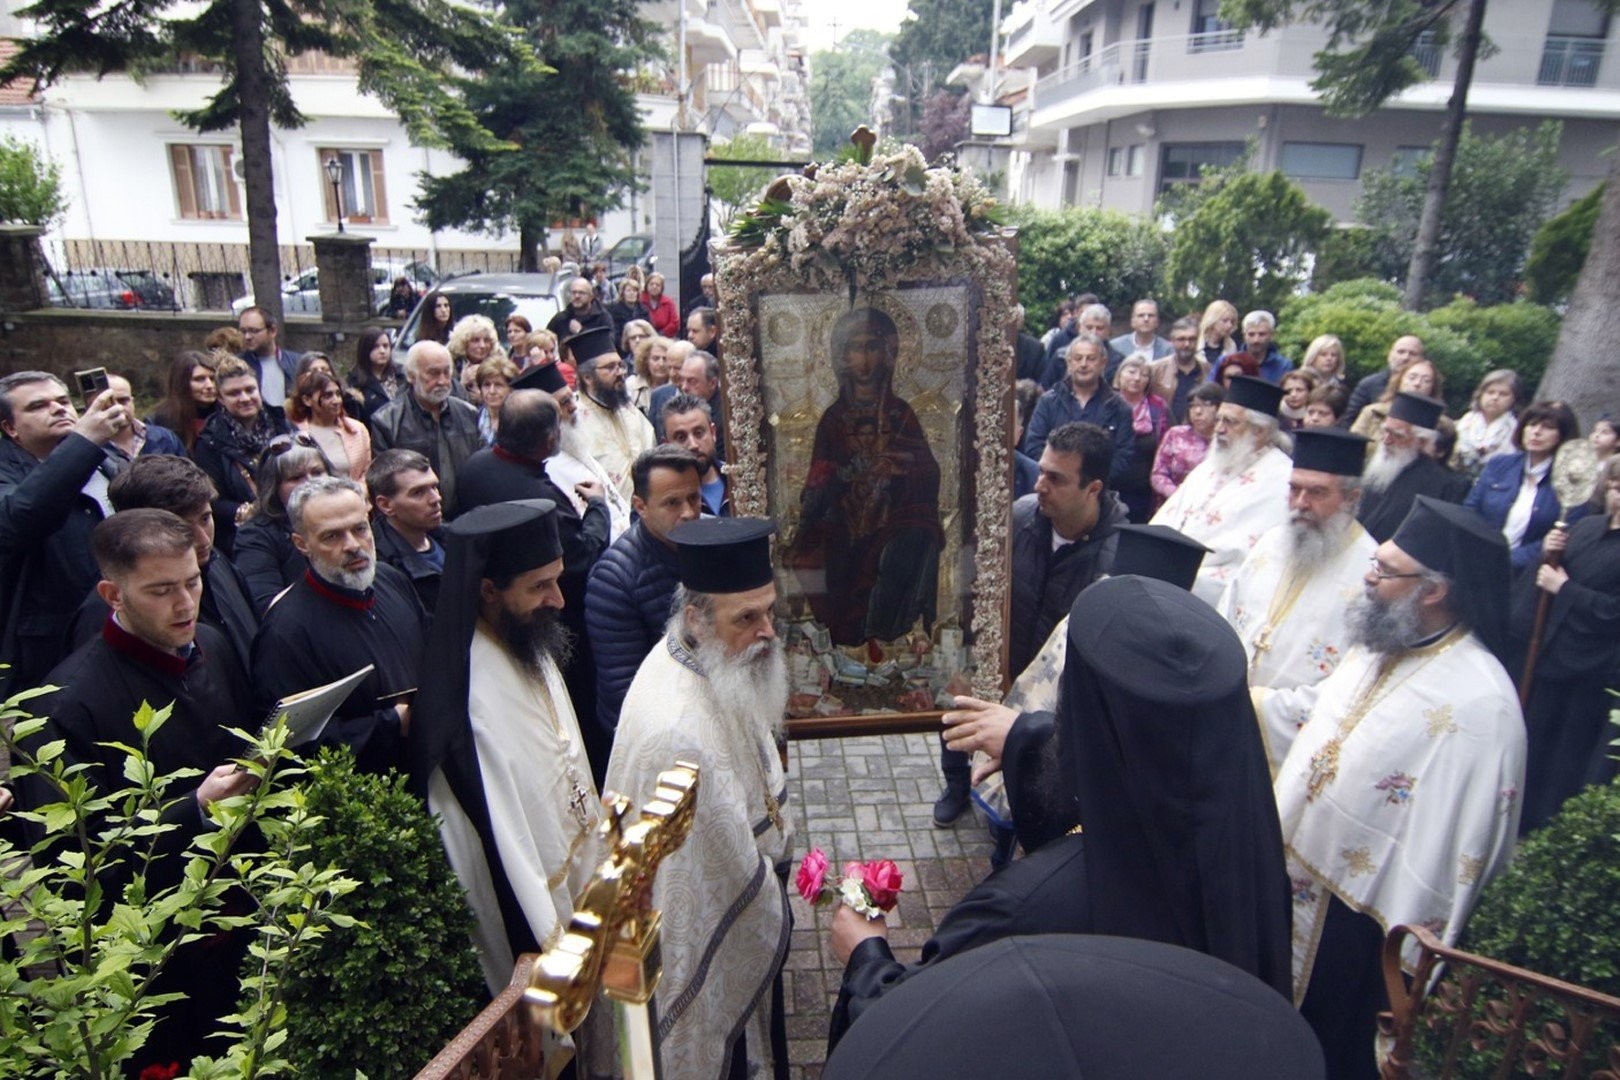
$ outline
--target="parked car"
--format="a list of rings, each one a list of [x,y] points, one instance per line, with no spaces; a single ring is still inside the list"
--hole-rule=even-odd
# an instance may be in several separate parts
[[[654,238],[647,235],[630,235],[620,239],[604,254],[609,278],[617,282],[632,266],[638,266],[645,272],[651,272],[658,258],[653,253]]]
[[[394,340],[396,359],[402,363],[410,345],[414,344],[427,298],[442,294],[450,298],[453,321],[470,314],[482,314],[492,319],[503,348],[506,344],[506,318],[515,313],[524,316],[534,328],[544,327],[566,302],[560,294],[566,278],[558,273],[484,273],[475,271],[464,275],[440,280],[410,314]],[[523,359],[513,357],[520,367]]]
[[[174,289],[150,270],[107,268],[84,268],[64,272],[48,271],[46,277],[50,294],[49,302],[55,306],[118,310],[180,310]]]
[[[432,266],[420,261],[387,260],[371,264],[371,275],[375,312],[385,311],[394,279],[403,276],[411,281],[419,296],[439,279]],[[284,314],[320,314],[321,308],[319,293],[319,267],[311,267],[285,280],[282,290],[282,309]],[[238,315],[256,302],[250,293],[232,302],[232,313]]]

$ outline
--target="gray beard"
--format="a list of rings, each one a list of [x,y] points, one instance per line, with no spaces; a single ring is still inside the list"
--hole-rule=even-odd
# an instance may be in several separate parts
[[[1311,568],[1338,554],[1342,548],[1344,539],[1355,520],[1353,513],[1342,509],[1320,525],[1312,524],[1297,516],[1292,516],[1289,525],[1289,560],[1291,565]]]
[[[559,430],[560,436],[559,447],[562,452],[582,461],[589,460],[590,456],[588,448],[575,423],[575,419],[570,419],[561,423]]]
[[[318,576],[343,588],[358,592],[364,592],[373,585],[376,571],[376,562],[374,558],[365,570],[357,571],[348,571],[340,565],[325,565],[311,558],[311,564]]]
[[[1420,451],[1416,448],[1409,448],[1398,451],[1391,451],[1380,443],[1365,468],[1362,479],[1364,487],[1376,493],[1383,493],[1405,469],[1416,460]]]
[[[1409,649],[1422,636],[1418,608],[1423,595],[1422,590],[1414,590],[1402,598],[1384,604],[1366,593],[1352,601],[1346,611],[1346,624],[1352,643],[1362,645],[1372,652],[1385,655],[1401,653]]]
[[[1212,441],[1206,458],[1216,471],[1227,473],[1240,473],[1255,463],[1261,455],[1263,449],[1248,442],[1244,442],[1224,447]]]
[[[711,637],[699,639],[694,648],[696,657],[713,690],[721,723],[733,739],[752,745],[764,734],[778,740],[783,735],[788,683],[784,652],[780,640],[754,643],[741,657],[728,656],[723,643]]]

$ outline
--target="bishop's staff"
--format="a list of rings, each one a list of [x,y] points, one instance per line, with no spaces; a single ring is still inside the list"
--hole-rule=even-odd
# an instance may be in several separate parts
[[[625,796],[610,794],[603,799],[607,810],[601,827],[606,857],[578,898],[566,933],[536,961],[525,998],[537,1019],[559,1034],[572,1032],[586,1017],[599,987],[614,1004],[620,1036],[621,1063],[626,1080],[656,1080],[661,1074],[656,1045],[654,991],[661,974],[660,913],[651,907],[652,885],[658,864],[686,841],[694,818],[700,768],[694,764],[679,761],[674,768],[659,774],[653,795],[634,823],[625,825],[632,806]]]
[[[1565,440],[1558,448],[1551,471],[1551,482],[1560,506],[1559,520],[1552,527],[1561,531],[1568,529],[1568,513],[1589,501],[1599,469],[1596,455],[1590,443],[1584,439]],[[1527,706],[1553,597],[1551,593],[1540,589],[1524,666],[1519,685],[1520,708]],[[1561,564],[1562,550],[1546,552],[1543,564],[1556,568]]]

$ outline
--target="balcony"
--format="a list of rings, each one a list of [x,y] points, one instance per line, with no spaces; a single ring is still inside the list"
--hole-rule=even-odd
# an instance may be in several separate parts
[[[1024,0],[1001,22],[1006,44],[1003,48],[1003,64],[1008,67],[1035,67],[1058,56],[1062,47],[1062,31],[1060,26],[1051,19],[1044,5],[1036,0]]]
[[[1543,50],[1537,80],[1541,86],[1595,87],[1597,83],[1605,49],[1606,40],[1599,38],[1547,36]]]

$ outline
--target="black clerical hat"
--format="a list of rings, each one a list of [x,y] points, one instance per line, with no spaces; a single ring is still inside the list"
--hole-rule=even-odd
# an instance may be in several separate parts
[[[1069,613],[1069,658],[1080,657],[1106,679],[1129,687],[1130,693],[1159,705],[1215,700],[1246,685],[1247,661],[1243,647],[1224,619],[1207,603],[1192,596],[1187,586],[1141,575],[1115,576],[1091,584],[1079,594]]]
[[[562,345],[567,348],[577,366],[598,358],[615,357],[619,355],[614,342],[614,330],[610,327],[594,327],[573,335],[563,340]]]
[[[678,575],[681,584],[691,591],[714,594],[740,593],[761,587],[775,580],[770,558],[769,538],[776,530],[775,522],[769,519],[729,517],[706,517],[679,525],[670,531],[669,539],[676,546]]]
[[[1401,392],[1396,394],[1390,405],[1388,417],[1405,421],[1419,428],[1432,431],[1436,429],[1444,410],[1444,403],[1436,399],[1408,392]]]
[[[1115,936],[1057,934],[1011,937],[949,956],[892,985],[862,1013],[835,1047],[822,1074],[830,1080],[888,1080],[893,1077],[993,1076],[1006,1080],[1047,1080],[1058,1077],[1110,1080],[1195,1076],[1208,1080],[1318,1080],[1325,1075],[1322,1051],[1308,1024],[1284,996],[1251,975],[1215,957],[1170,944]],[[1038,908],[1019,913],[1024,922],[1040,919]],[[1086,881],[1089,890],[1109,889],[1110,882]],[[1175,1028],[1174,1037],[1165,1038],[1167,1022]]]
[[[560,559],[562,555],[556,504],[549,500],[538,499],[506,502],[479,507],[467,512],[444,527],[449,538],[477,543],[480,538],[488,538],[482,576],[490,578],[506,578],[525,573]]]
[[[1309,428],[1294,432],[1293,468],[1345,476],[1360,476],[1365,468],[1368,440],[1362,436],[1332,428]]]
[[[1230,382],[1225,395],[1224,403],[1236,405],[1274,417],[1278,415],[1283,393],[1281,387],[1260,378],[1251,376],[1236,376]]]
[[[1135,575],[1157,579],[1190,591],[1205,556],[1212,549],[1165,525],[1144,524],[1119,526],[1116,555],[1109,573],[1114,576]]]
[[[513,390],[532,389],[555,393],[568,388],[568,384],[559,364],[554,361],[545,364],[532,366],[524,370],[510,385]]]
[[[1500,657],[1505,655],[1508,585],[1511,572],[1510,548],[1500,530],[1489,525],[1478,513],[1465,507],[1427,496],[1417,496],[1411,510],[1391,538],[1391,544],[1428,569],[1441,572],[1454,580],[1450,599],[1453,608],[1489,649]]]

